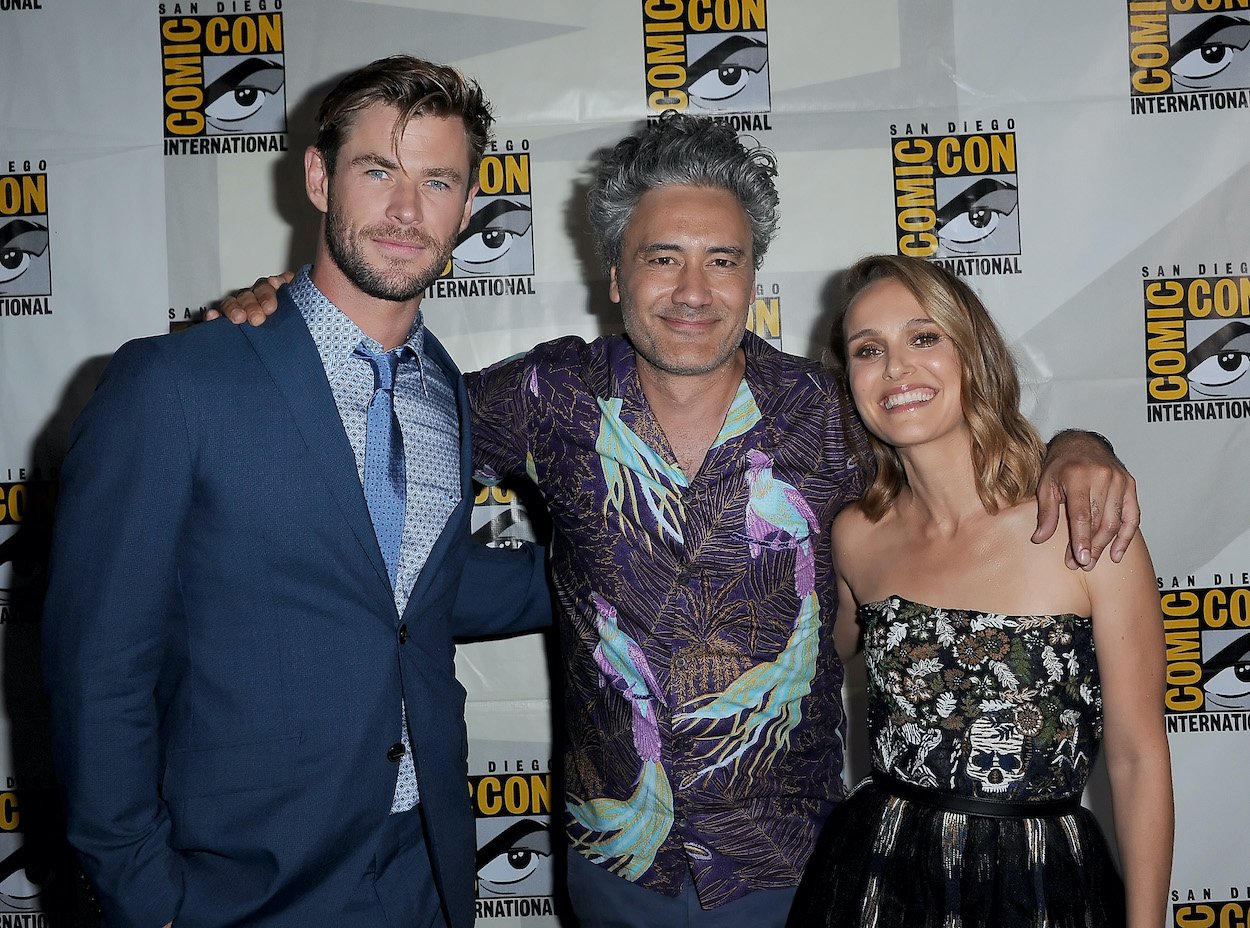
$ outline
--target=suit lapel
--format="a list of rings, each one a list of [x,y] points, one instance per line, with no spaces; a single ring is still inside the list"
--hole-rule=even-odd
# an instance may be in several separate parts
[[[305,442],[309,456],[366,557],[373,566],[389,595],[391,588],[389,576],[378,545],[357,471],[356,463],[314,342],[295,304],[284,289],[279,293],[279,308],[262,327],[243,326],[243,331],[289,406],[292,417]]]

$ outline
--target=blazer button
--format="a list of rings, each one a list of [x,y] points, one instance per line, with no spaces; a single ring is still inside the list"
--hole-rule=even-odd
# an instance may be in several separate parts
[[[406,643],[409,637],[408,626],[405,623],[400,625],[398,635],[400,644]]]
[[[406,752],[405,746],[401,742],[397,742],[390,747],[387,752],[387,759],[393,762],[397,762],[402,759]]]

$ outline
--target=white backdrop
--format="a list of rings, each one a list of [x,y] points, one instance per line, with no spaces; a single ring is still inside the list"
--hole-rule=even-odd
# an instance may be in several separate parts
[[[81,0],[0,0],[0,544],[0,584],[6,735],[0,742],[0,925],[83,922],[79,889],[46,839],[55,834],[36,663],[44,533],[67,429],[108,356],[124,340],[178,328],[227,290],[308,259],[316,224],[299,177],[313,109],[333,77],[378,56],[402,51],[456,64],[480,80],[496,106],[498,145],[484,167],[481,234],[466,241],[425,305],[427,321],[467,370],[568,332],[593,337],[618,325],[580,219],[587,169],[595,153],[665,105],[723,116],[776,151],[780,160],[783,227],[762,271],[753,328],[790,352],[819,356],[840,270],[869,250],[926,253],[966,274],[1002,322],[1019,354],[1030,415],[1046,434],[1070,424],[1106,432],[1138,478],[1169,636],[1168,701],[1178,820],[1173,892],[1175,926],[1243,925],[1250,909],[1250,816],[1241,776],[1250,761],[1250,506],[1240,469],[1250,452],[1250,0],[923,0],[530,0],[212,0],[188,3]],[[553,803],[545,641],[462,647],[458,669],[470,693],[471,785],[479,817],[479,920],[486,925],[553,925],[550,863],[542,831]],[[476,525],[496,543],[527,530],[510,497],[484,493]],[[852,737],[851,769],[864,770],[863,739]],[[1096,783],[1089,802],[1103,812],[1106,793]]]

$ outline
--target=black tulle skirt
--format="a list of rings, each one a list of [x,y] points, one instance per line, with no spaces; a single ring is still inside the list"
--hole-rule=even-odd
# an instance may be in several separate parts
[[[947,811],[932,805],[895,797],[869,780],[837,807],[825,827],[797,893],[788,928],[1039,928],[1099,928],[1125,925],[1124,890],[1102,832],[1092,814],[1081,808],[1072,814],[1025,818],[997,818]]]

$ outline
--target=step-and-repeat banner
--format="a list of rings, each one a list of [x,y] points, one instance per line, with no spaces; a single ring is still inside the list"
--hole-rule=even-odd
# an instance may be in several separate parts
[[[38,671],[38,631],[48,523],[69,427],[112,351],[127,339],[183,328],[225,291],[308,260],[317,220],[303,193],[301,157],[316,104],[336,76],[381,55],[406,52],[458,65],[483,83],[499,117],[470,231],[424,303],[427,320],[465,370],[479,367],[563,333],[594,337],[620,324],[584,229],[581,203],[594,153],[667,107],[715,116],[778,154],[784,226],[759,276],[751,329],[786,351],[819,357],[841,269],[870,250],[927,256],[967,276],[1002,322],[1019,355],[1029,413],[1044,433],[1075,425],[1107,433],[1138,479],[1168,641],[1167,717],[1175,768],[1177,835],[1171,915],[1176,927],[1245,925],[1250,907],[1250,532],[1250,149],[1250,0],[935,0],[918,4],[894,0],[529,0],[202,0],[195,2],[0,0],[0,555],[4,703],[0,744],[0,925],[85,924],[90,911],[76,873],[59,847]],[[545,639],[461,647],[458,669],[470,695],[470,792],[478,820],[478,913],[480,925],[554,925],[552,738]],[[493,545],[533,536],[525,512],[509,492],[481,491],[474,532]],[[865,769],[865,741],[852,726],[851,772]],[[1109,809],[1104,780],[1087,797],[1100,813]]]

